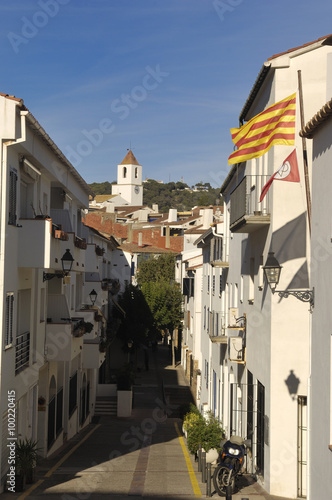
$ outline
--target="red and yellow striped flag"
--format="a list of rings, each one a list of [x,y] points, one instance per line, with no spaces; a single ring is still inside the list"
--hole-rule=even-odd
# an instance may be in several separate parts
[[[231,129],[232,139],[237,148],[229,157],[228,162],[230,165],[246,161],[250,159],[259,157],[266,153],[273,145],[293,145],[295,141],[295,132],[296,92],[290,96],[274,104],[254,117],[241,127]]]

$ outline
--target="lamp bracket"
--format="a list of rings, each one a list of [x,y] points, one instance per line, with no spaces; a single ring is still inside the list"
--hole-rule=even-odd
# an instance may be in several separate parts
[[[284,298],[288,298],[289,295],[295,296],[298,299],[303,302],[308,302],[310,305],[310,310],[311,312],[314,306],[314,288],[311,290],[288,290],[282,291],[276,290],[272,290],[273,293],[278,293],[279,297]]]
[[[60,278],[64,278],[66,275],[67,274],[63,272],[51,273],[45,273],[44,271],[43,276],[43,282],[53,279],[55,277]]]

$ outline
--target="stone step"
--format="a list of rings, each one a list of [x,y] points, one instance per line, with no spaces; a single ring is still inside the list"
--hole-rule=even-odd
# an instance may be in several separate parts
[[[117,401],[116,397],[109,398],[103,397],[97,397],[95,407],[95,415],[116,415],[117,413]]]

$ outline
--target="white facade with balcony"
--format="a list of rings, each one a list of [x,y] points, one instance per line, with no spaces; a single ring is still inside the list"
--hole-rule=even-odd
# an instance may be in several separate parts
[[[0,282],[2,338],[0,359],[2,432],[1,437],[1,487],[8,470],[7,449],[8,390],[15,394],[16,412],[16,437],[37,440],[41,455],[48,456],[90,422],[93,413],[98,381],[98,372],[105,356],[100,349],[100,344],[106,337],[106,328],[109,311],[109,293],[102,284],[112,278],[112,255],[117,243],[91,231],[81,223],[88,204],[90,188],[19,99],[1,94],[0,99],[0,128],[1,200],[0,223]],[[64,277],[61,259],[68,249],[73,259],[71,272]],[[89,296],[94,287],[98,292],[93,307]],[[95,282],[89,281],[89,276],[97,277]]]
[[[302,141],[298,134],[301,128],[299,92],[297,92],[295,144],[300,176],[300,183],[274,181],[262,203],[258,203],[262,187],[295,147],[289,146],[274,146],[262,157],[233,166],[222,187],[224,201],[225,233],[229,238],[229,267],[226,285],[226,311],[234,308],[238,317],[244,317],[243,344],[245,348],[244,364],[229,363],[227,384],[228,400],[228,434],[239,434],[252,439],[250,470],[270,494],[292,498],[305,497],[307,493],[309,456],[307,445],[308,392],[311,316],[309,305],[290,295],[287,299],[271,291],[263,277],[263,268],[269,252],[273,252],[282,266],[281,277],[276,290],[305,290],[311,288],[310,263],[310,245],[303,165]],[[264,64],[239,119],[247,121],[274,103],[298,91],[299,70],[302,78],[304,109],[306,116],[313,114],[324,102],[328,59],[332,47],[319,41],[272,58]],[[311,179],[311,145],[308,143],[308,166]]]
[[[309,385],[310,389],[308,426],[309,430],[309,450],[310,454],[308,484],[308,498],[332,498],[332,486],[330,474],[332,467],[332,353],[331,327],[332,321],[330,304],[331,300],[332,243],[331,236],[331,165],[332,157],[331,153],[332,115],[331,89],[332,83],[332,54],[328,59],[329,63],[326,99],[326,103],[302,129],[303,135],[313,145],[312,160],[312,219],[311,260],[312,286],[315,292],[315,305],[312,316],[310,372]]]

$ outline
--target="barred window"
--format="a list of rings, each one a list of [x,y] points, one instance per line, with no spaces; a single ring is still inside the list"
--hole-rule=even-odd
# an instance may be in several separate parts
[[[5,347],[10,346],[13,342],[13,312],[14,296],[14,292],[10,292],[6,294],[6,316],[5,337]]]

